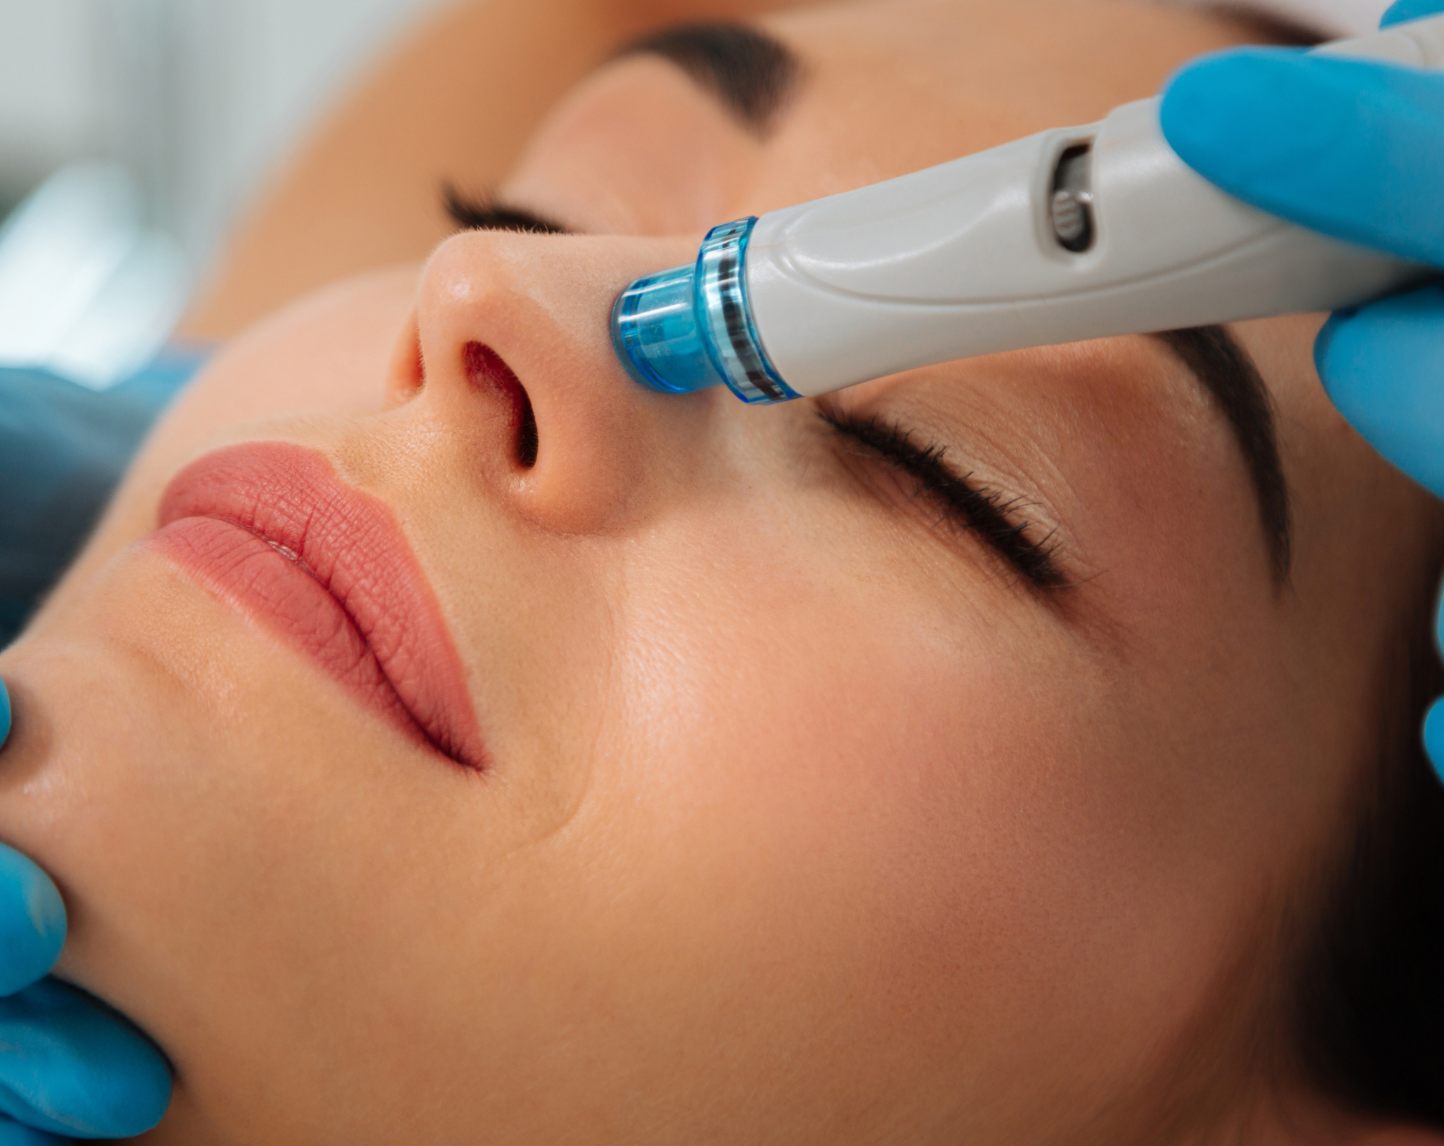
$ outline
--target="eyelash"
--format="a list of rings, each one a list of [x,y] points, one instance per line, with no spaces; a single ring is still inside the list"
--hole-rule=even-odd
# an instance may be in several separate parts
[[[919,490],[942,504],[949,519],[962,529],[971,530],[1037,589],[1065,588],[1067,582],[1055,560],[1059,548],[1051,533],[1036,541],[1026,536],[1027,523],[1016,523],[1011,516],[1021,501],[1020,497],[1006,500],[995,491],[975,486],[945,463],[946,446],[936,445],[918,446],[901,426],[877,418],[853,419],[828,410],[819,414],[832,429],[885,460],[916,482]],[[500,206],[488,199],[471,198],[447,183],[442,189],[446,213],[459,228],[474,230],[503,230],[547,234],[567,234],[565,228],[526,211]]]
[[[949,519],[962,529],[972,531],[1037,589],[1065,588],[1068,583],[1056,562],[1059,546],[1051,531],[1038,541],[1027,536],[1028,523],[1013,520],[1022,498],[1005,498],[996,491],[971,484],[969,475],[960,475],[944,462],[947,447],[936,444],[921,446],[913,442],[911,433],[896,424],[877,418],[853,418],[830,411],[822,411],[819,416],[835,431],[883,459],[915,481],[919,490],[943,506]]]
[[[567,234],[566,228],[529,211],[504,206],[487,197],[474,197],[460,191],[449,183],[444,183],[441,190],[446,213],[457,227],[466,230],[494,230],[541,234]]]

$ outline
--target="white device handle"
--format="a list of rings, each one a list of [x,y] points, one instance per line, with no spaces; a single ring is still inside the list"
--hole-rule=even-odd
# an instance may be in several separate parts
[[[1352,306],[1428,279],[1434,270],[1319,235],[1251,208],[1205,181],[1178,158],[1161,134],[1157,98],[1119,107],[1099,124],[1046,132],[914,174],[763,215],[751,233],[746,256],[746,286],[757,335],[773,367],[797,394],[814,395],[923,365],[1026,347]],[[1333,54],[1381,59],[1424,68],[1444,67],[1444,15],[1318,49]]]

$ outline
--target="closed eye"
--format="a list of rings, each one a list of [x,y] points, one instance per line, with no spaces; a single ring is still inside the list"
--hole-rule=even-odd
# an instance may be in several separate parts
[[[915,482],[917,494],[931,498],[957,527],[975,535],[1037,589],[1066,588],[1070,583],[1057,561],[1059,545],[1052,530],[1036,537],[1037,527],[1019,518],[1019,511],[1027,506],[1021,498],[1009,497],[974,482],[971,474],[961,474],[946,462],[946,446],[917,444],[910,433],[896,424],[877,418],[851,418],[829,409],[819,414],[834,431],[861,445]]]
[[[488,196],[473,196],[462,192],[449,183],[442,185],[443,203],[447,214],[458,228],[466,230],[494,230],[541,234],[566,234],[571,232],[562,225],[528,210],[503,204]]]

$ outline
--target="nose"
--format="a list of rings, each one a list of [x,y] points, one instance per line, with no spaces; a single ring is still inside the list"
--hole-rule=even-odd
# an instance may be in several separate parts
[[[401,369],[400,385],[419,385],[418,401],[428,403],[459,444],[462,463],[508,498],[513,508],[546,528],[565,533],[602,532],[646,513],[667,484],[688,473],[721,405],[721,392],[676,396],[650,393],[629,378],[615,357],[608,330],[612,300],[634,277],[690,259],[696,245],[686,240],[530,235],[473,231],[453,237],[436,251],[423,275],[416,317],[420,369]]]

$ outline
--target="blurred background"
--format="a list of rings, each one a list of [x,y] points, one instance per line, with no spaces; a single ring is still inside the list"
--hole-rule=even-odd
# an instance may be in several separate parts
[[[0,365],[41,368],[99,390],[133,374],[160,346],[181,310],[193,279],[215,252],[231,221],[353,77],[390,43],[446,0],[0,0]]]

